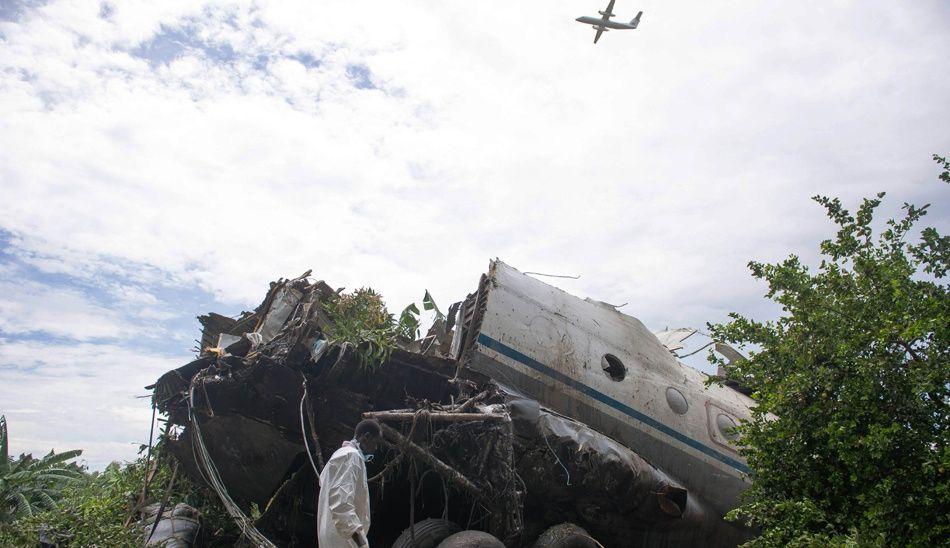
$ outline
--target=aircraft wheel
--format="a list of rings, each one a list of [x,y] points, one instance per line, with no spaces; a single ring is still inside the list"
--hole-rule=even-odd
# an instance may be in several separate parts
[[[505,548],[502,542],[492,535],[481,531],[473,530],[465,530],[457,533],[447,538],[439,544],[437,548]]]
[[[391,548],[436,548],[443,540],[460,531],[461,528],[453,522],[446,520],[430,518],[419,522],[415,524],[415,545],[412,544],[412,531],[408,528],[403,531],[393,544]]]
[[[596,540],[592,538],[586,530],[572,523],[563,523],[554,526],[546,530],[534,543],[533,548],[604,548]]]

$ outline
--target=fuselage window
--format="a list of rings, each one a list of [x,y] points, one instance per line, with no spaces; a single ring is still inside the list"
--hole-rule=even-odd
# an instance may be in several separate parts
[[[735,430],[737,424],[732,418],[725,414],[720,413],[716,419],[716,424],[720,434],[725,438],[731,442],[735,442],[738,438],[738,434]]]
[[[685,396],[677,389],[673,387],[668,387],[666,391],[666,398],[669,406],[674,413],[681,415],[686,414],[689,406]]]
[[[617,357],[610,354],[605,354],[602,359],[602,367],[608,377],[615,381],[622,381],[625,377],[626,373],[626,369],[622,362]]]

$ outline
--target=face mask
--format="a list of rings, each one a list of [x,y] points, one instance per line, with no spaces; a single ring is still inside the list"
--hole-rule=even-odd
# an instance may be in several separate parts
[[[359,452],[361,457],[365,463],[371,462],[374,458],[374,454],[371,453],[367,454],[364,453],[357,439],[355,437],[352,441],[352,444],[357,448]]]

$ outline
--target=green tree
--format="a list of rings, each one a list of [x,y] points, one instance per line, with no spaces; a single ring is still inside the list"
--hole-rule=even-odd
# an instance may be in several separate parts
[[[41,459],[37,459],[28,454],[15,459],[9,457],[8,429],[5,417],[0,416],[0,523],[8,523],[18,518],[31,516],[42,510],[53,508],[60,497],[64,485],[81,480],[83,474],[77,466],[63,463],[80,455],[82,450],[69,451],[57,454],[52,451]]]
[[[134,461],[123,463],[114,462],[101,471],[83,473],[79,480],[64,485],[55,498],[55,505],[36,506],[32,515],[20,514],[14,521],[7,523],[0,522],[0,547],[35,547],[41,533],[49,541],[61,546],[88,547],[92,546],[129,547],[141,546],[148,526],[139,521],[139,503],[157,503],[163,499],[167,491],[169,507],[178,501],[188,504],[199,510],[202,524],[200,546],[234,546],[240,535],[239,530],[211,490],[190,480],[180,473],[175,482],[170,482],[173,475],[171,458],[165,452],[162,442],[155,446],[151,461],[143,454]],[[139,501],[145,479],[148,475],[152,477],[150,493],[145,501]]]
[[[916,227],[929,208],[904,204],[902,216],[879,225],[872,221],[884,192],[865,200],[853,215],[837,199],[815,196],[837,227],[836,236],[820,243],[821,261],[814,272],[793,255],[778,264],[748,263],[753,276],[768,283],[767,297],[781,305],[784,314],[776,321],[757,321],[732,313],[730,322],[709,327],[714,338],[747,348],[749,358],[730,366],[727,376],[752,389],[758,404],[750,421],[739,428],[754,481],[742,504],[730,517],[744,520],[762,532],[749,546],[821,546],[828,545],[927,546],[944,544],[950,536],[950,451],[948,447],[950,388],[950,301],[945,280],[950,256],[950,239],[931,227]],[[933,156],[943,169],[940,179],[950,183],[950,164],[943,158]]]

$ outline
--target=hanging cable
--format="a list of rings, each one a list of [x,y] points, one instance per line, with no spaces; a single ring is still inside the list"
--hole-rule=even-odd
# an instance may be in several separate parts
[[[567,479],[566,485],[569,486],[571,485],[570,478],[570,473],[566,466],[562,462],[561,460],[550,445],[546,436],[542,432],[542,437],[544,440],[547,447],[558,463],[562,468],[565,472]]]
[[[303,392],[299,407],[299,412],[301,427],[301,433],[304,443],[306,452],[317,479],[318,486],[320,486],[320,471],[313,459],[311,449],[307,437],[307,433],[304,418],[304,403],[307,397],[307,383],[306,378],[301,372]]]
[[[240,527],[243,535],[247,537],[259,547],[276,548],[274,544],[255,527],[249,518],[230,496],[210,455],[203,439],[194,406],[194,391],[196,382],[200,379],[203,383],[203,372],[199,372],[191,380],[188,396],[188,411],[192,426],[194,439],[197,445],[199,459],[197,463],[200,468],[205,468],[211,486],[218,496],[226,510]]]

